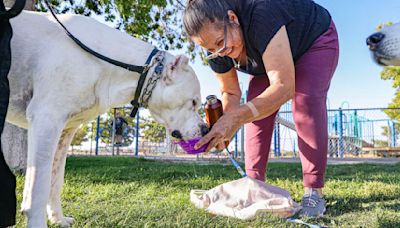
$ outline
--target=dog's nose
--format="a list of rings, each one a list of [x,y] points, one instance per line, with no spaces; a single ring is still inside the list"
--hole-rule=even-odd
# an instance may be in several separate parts
[[[174,130],[173,132],[172,130],[171,136],[178,139],[182,139],[183,138],[182,135],[179,130]]]
[[[385,36],[383,33],[377,32],[379,33],[375,33],[368,37],[366,41],[367,44],[371,50],[375,50],[378,44],[382,41]]]
[[[200,127],[201,135],[204,136],[209,132],[209,129],[207,125],[205,124],[201,124]]]

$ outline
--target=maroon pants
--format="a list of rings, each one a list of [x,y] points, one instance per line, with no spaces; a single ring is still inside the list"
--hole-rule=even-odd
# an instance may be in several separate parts
[[[295,125],[297,130],[299,148],[303,174],[303,182],[305,187],[320,188],[324,186],[324,178],[327,160],[328,141],[327,120],[326,100],[330,82],[336,68],[338,61],[339,49],[337,32],[333,21],[328,30],[317,39],[310,48],[295,64],[295,94],[293,98],[292,107]],[[261,120],[255,121],[246,125],[246,149],[245,158],[246,172],[248,176],[261,180],[265,180],[265,174],[268,158],[276,113],[270,116]],[[269,85],[269,81],[266,75],[264,76],[251,76],[248,91],[248,102],[264,91]]]

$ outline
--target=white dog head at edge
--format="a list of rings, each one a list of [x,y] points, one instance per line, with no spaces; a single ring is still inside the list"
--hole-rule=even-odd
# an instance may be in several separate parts
[[[372,54],[374,61],[380,65],[387,66],[400,66],[400,23],[397,23],[390,26],[387,26],[378,32],[371,35],[367,38],[367,44]]]

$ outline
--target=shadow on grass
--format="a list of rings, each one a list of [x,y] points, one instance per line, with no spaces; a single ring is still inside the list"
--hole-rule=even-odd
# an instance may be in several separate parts
[[[345,197],[347,198],[341,197],[326,197],[328,208],[327,206],[327,210],[330,216],[339,216],[351,212],[364,211],[368,211],[376,206],[364,206],[362,205],[373,203],[383,203],[388,201],[400,199],[400,193],[393,195],[386,195],[378,193],[365,197]],[[382,205],[383,208],[391,210],[398,211],[400,204],[397,203],[393,205]]]
[[[238,179],[239,176],[234,167],[229,164],[221,165],[217,164],[205,165],[200,165],[195,163],[187,164],[139,159],[128,157],[69,157],[67,163],[67,176],[73,179],[80,176],[85,176],[94,182],[105,182],[138,181],[148,183],[152,182],[157,183],[161,181],[181,179],[190,180],[194,178],[204,178],[218,180],[231,180]],[[378,181],[384,184],[400,184],[400,165],[380,165],[358,164],[356,165],[342,165],[328,166],[326,174],[326,183],[331,180],[344,181],[359,181],[363,182],[370,181]],[[268,165],[267,177],[271,180],[282,179],[290,181],[301,181],[302,177],[301,168],[301,164],[277,163],[272,163]]]
[[[383,219],[382,219],[378,221],[378,227],[381,228],[399,228],[400,226],[400,221],[393,221],[390,219],[385,219],[387,218]]]

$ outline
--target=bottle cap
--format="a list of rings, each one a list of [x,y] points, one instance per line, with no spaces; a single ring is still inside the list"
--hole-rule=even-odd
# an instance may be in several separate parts
[[[206,100],[207,104],[211,105],[217,103],[218,101],[217,97],[215,96],[217,95],[210,95],[206,97]]]

